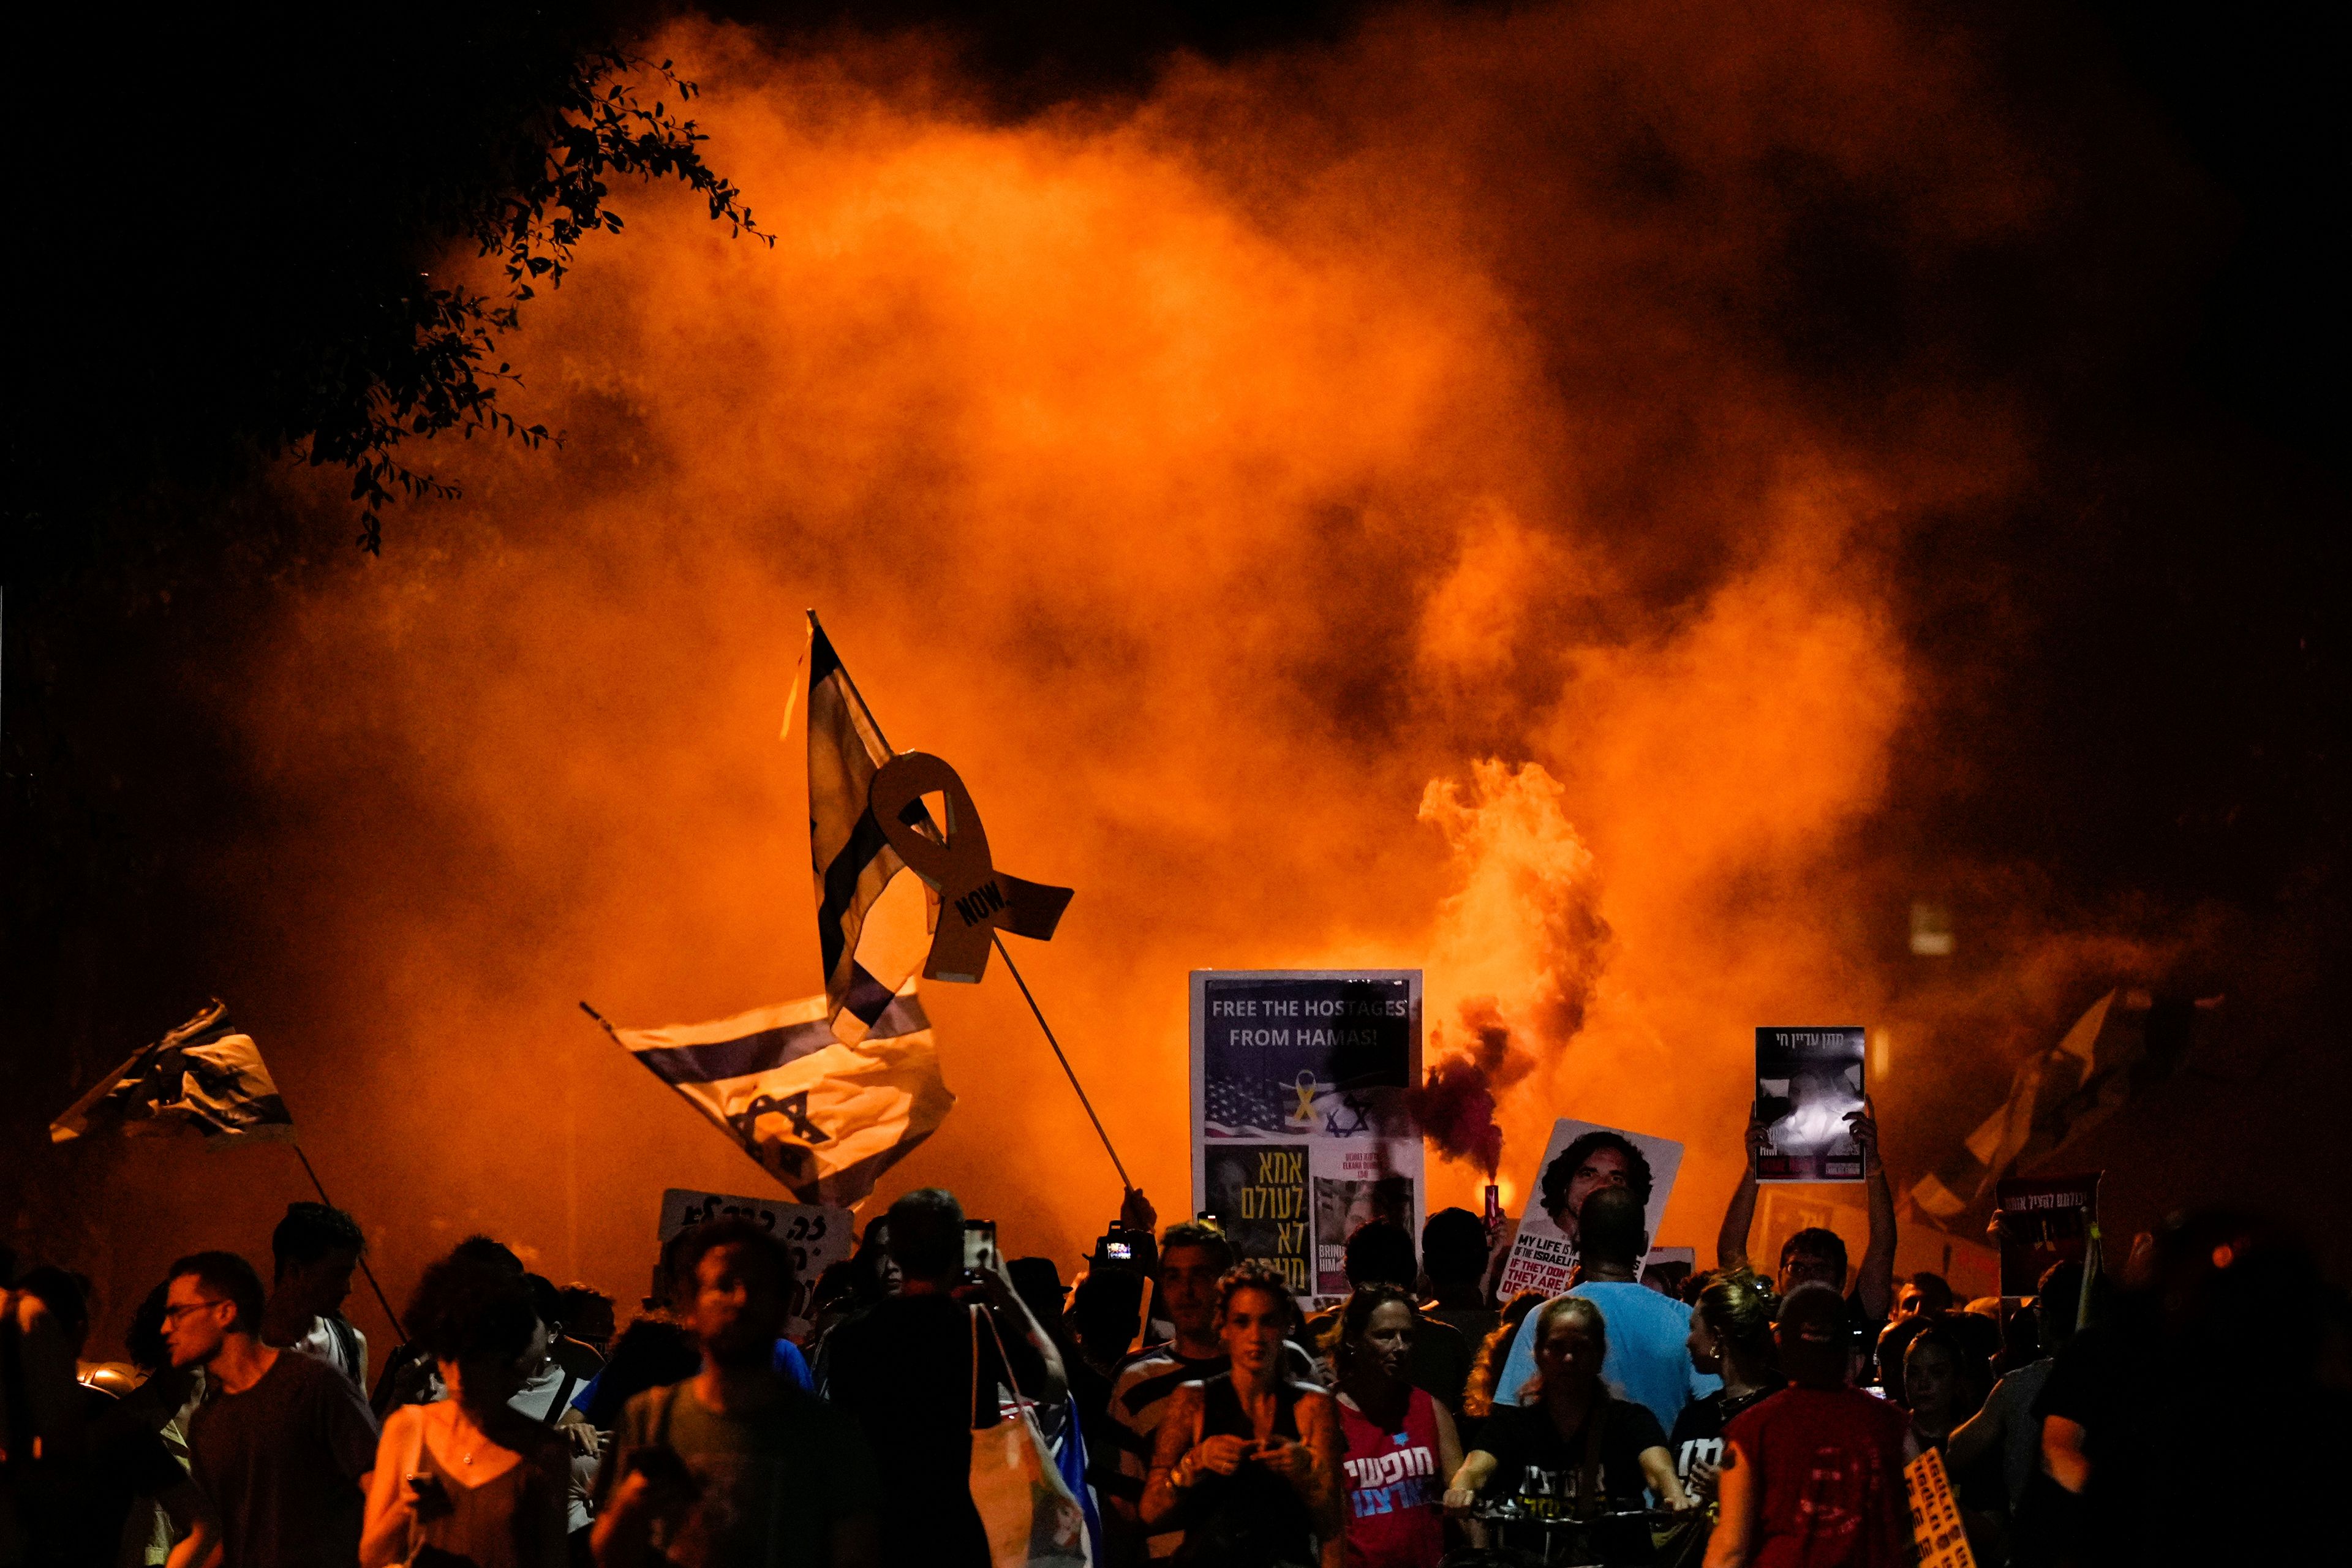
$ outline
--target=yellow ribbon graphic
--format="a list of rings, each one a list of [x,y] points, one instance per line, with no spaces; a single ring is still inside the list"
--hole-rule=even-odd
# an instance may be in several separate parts
[[[930,753],[908,752],[897,754],[876,772],[869,787],[869,810],[899,857],[940,898],[939,918],[924,971],[927,978],[977,984],[986,969],[992,931],[1001,929],[1040,941],[1051,939],[1073,889],[1034,883],[993,868],[984,828],[966,787],[951,765]],[[913,825],[909,809],[926,794],[937,792],[944,797],[943,842]]]

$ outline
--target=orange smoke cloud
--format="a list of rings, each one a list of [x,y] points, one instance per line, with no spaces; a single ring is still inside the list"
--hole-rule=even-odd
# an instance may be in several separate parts
[[[2000,491],[2021,470],[2000,408],[1965,405],[1930,368],[1890,361],[1853,384],[1807,368],[1839,326],[1785,276],[1826,207],[1859,205],[1895,258],[1934,257],[2031,221],[2039,196],[1950,49],[1872,7],[1598,5],[1493,16],[1409,11],[1377,18],[1346,46],[1226,68],[1181,62],[1148,100],[1000,126],[977,118],[917,42],[786,58],[725,27],[685,25],[657,46],[699,80],[712,153],[780,237],[773,250],[730,241],[669,192],[624,193],[631,226],[592,247],[514,344],[530,414],[569,432],[562,452],[530,455],[482,442],[436,453],[467,499],[394,518],[386,558],[330,573],[274,628],[236,710],[287,817],[257,830],[283,934],[280,1075],[403,1269],[477,1226],[516,1238],[550,1270],[635,1294],[661,1186],[762,1190],[758,1173],[578,1017],[579,997],[629,1023],[693,1020],[819,989],[799,745],[775,740],[807,605],[816,605],[895,743],[948,756],[971,785],[1004,868],[1079,890],[1055,942],[1015,948],[1133,1172],[1171,1218],[1185,1207],[1185,971],[1201,966],[1423,965],[1433,1021],[1486,997],[1534,1062],[1500,1104],[1510,1181],[1559,1114],[1633,1126],[1692,1145],[1662,1240],[1710,1226],[1737,1154],[1753,1025],[1870,1017],[1880,998],[1853,915],[1869,861],[1856,847],[1916,695],[1909,652],[1888,610],[1883,554],[1926,510]],[[1019,1252],[1076,1256],[1118,1205],[1117,1184],[1010,984],[930,988],[957,1112],[883,1187],[949,1184]],[[1433,1162],[1433,1203],[1475,1202],[1472,1168]]]

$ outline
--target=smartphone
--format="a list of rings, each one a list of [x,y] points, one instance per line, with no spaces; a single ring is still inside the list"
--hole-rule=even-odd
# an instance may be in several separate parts
[[[967,1219],[964,1223],[963,1249],[963,1267],[969,1270],[996,1271],[1000,1267],[996,1221]]]
[[[1131,1229],[1114,1219],[1097,1242],[1092,1259],[1092,1267],[1108,1269],[1120,1269],[1149,1275],[1156,1271],[1156,1243],[1150,1231],[1143,1229]]]

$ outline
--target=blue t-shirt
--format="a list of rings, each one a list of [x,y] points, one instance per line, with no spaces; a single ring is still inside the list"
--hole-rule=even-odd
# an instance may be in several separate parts
[[[1606,1328],[1607,1350],[1602,1378],[1621,1396],[1645,1405],[1668,1431],[1688,1400],[1717,1392],[1722,1386],[1719,1377],[1696,1372],[1686,1346],[1691,1308],[1640,1283],[1587,1281],[1568,1293],[1591,1300],[1600,1310]],[[1534,1313],[1530,1313],[1516,1339],[1496,1385],[1496,1405],[1518,1404],[1520,1391],[1534,1372]]]

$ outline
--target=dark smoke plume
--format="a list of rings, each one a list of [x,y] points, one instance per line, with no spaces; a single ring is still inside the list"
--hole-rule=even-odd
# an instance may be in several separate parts
[[[1460,1006],[1458,1023],[1472,1041],[1465,1055],[1444,1058],[1425,1071],[1423,1086],[1408,1098],[1412,1111],[1423,1134],[1448,1159],[1475,1163],[1491,1182],[1500,1167],[1504,1133],[1496,1118],[1497,1097],[1533,1071],[1534,1058],[1514,1048],[1512,1031],[1492,996],[1469,999]]]

